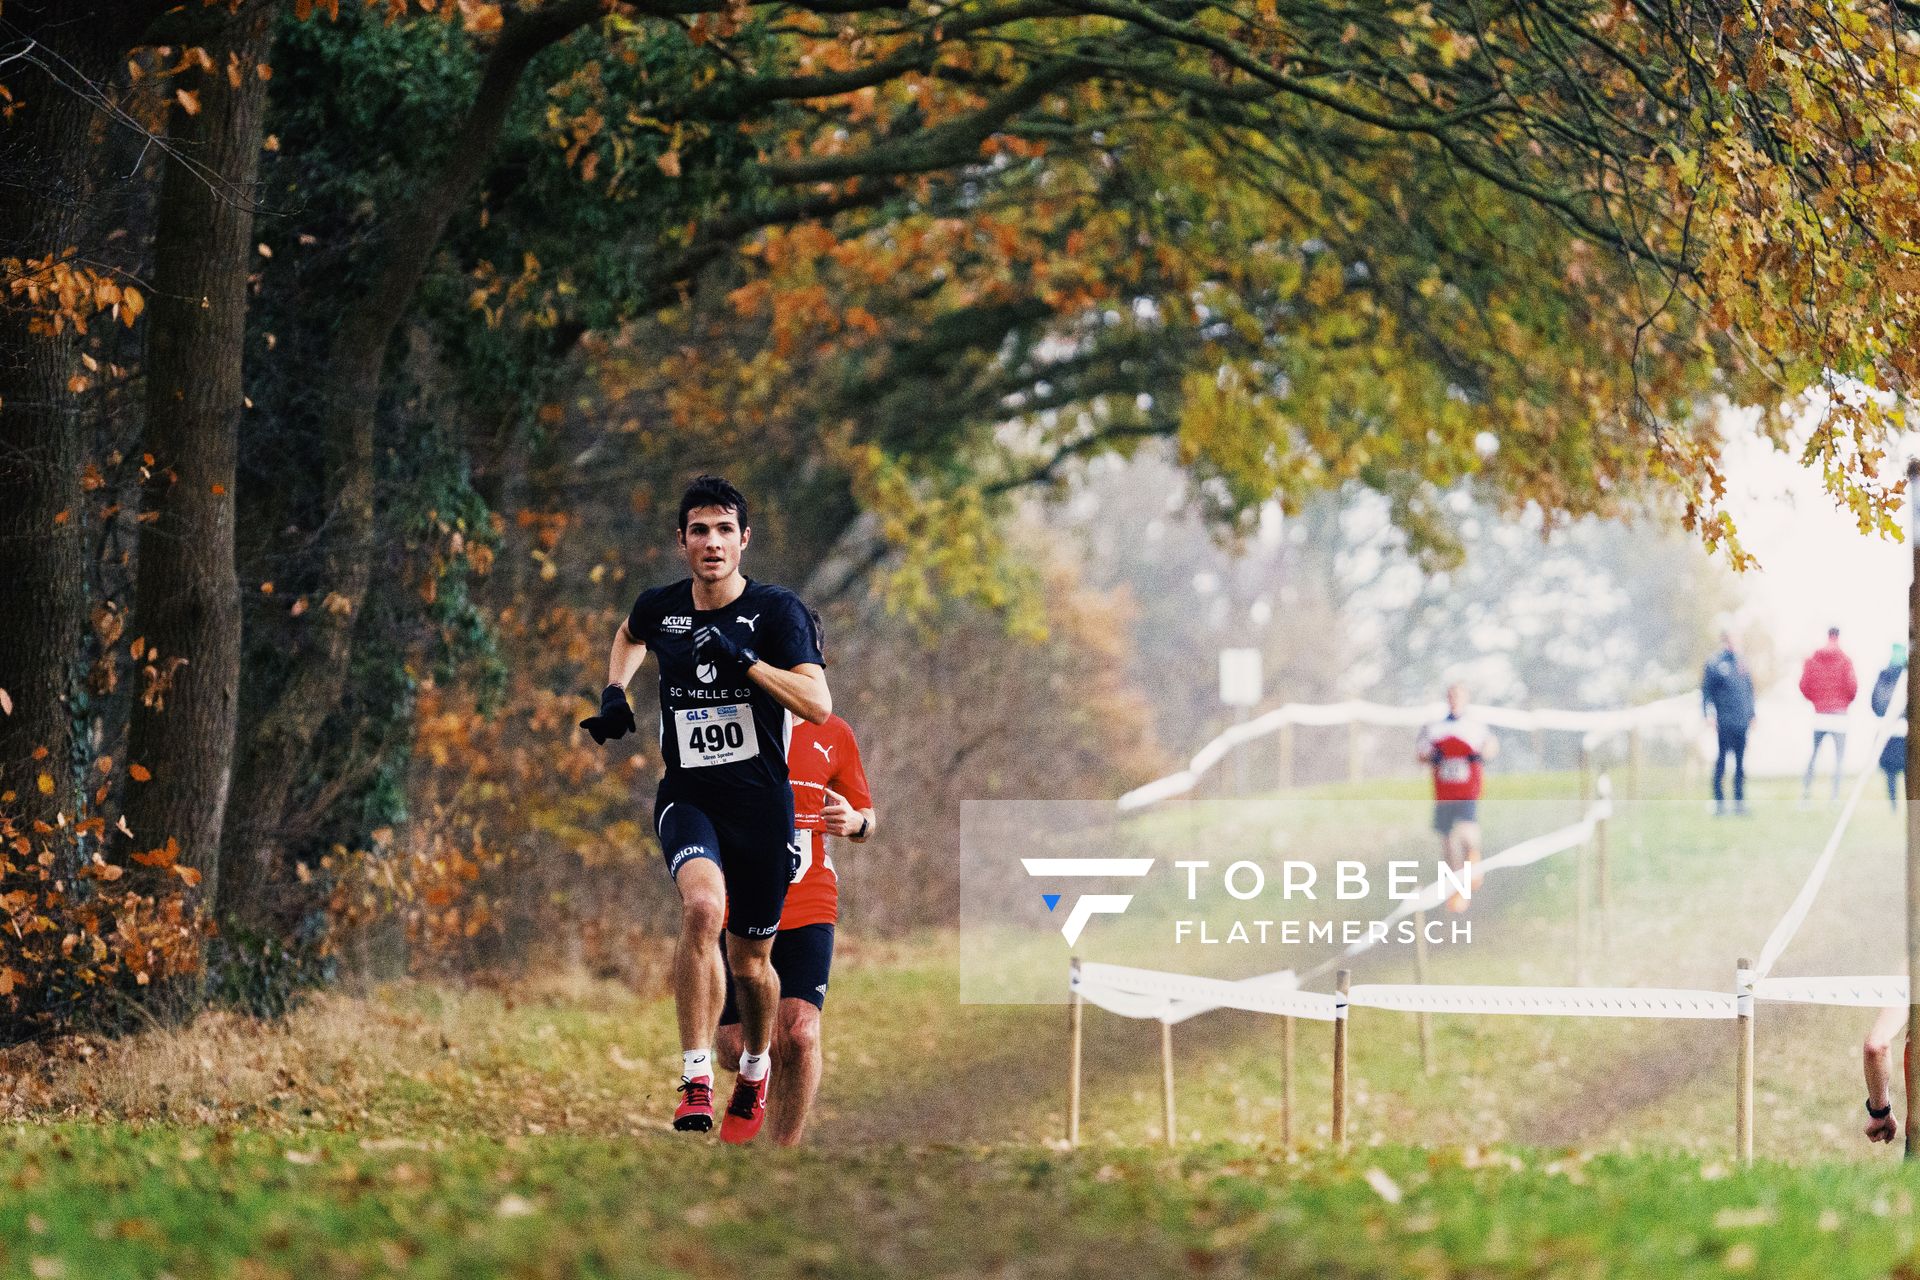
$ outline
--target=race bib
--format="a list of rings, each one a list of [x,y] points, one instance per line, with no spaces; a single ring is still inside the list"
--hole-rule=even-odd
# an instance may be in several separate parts
[[[789,847],[790,866],[792,871],[790,883],[799,883],[813,867],[813,841],[811,833],[797,829],[795,836]],[[820,865],[830,872],[836,871],[830,854],[826,853]]]
[[[1465,783],[1471,779],[1471,760],[1467,757],[1446,757],[1441,760],[1437,768],[1436,775],[1439,781],[1445,783]]]
[[[709,767],[752,758],[758,756],[758,742],[750,704],[731,704],[680,710],[674,713],[681,768]]]

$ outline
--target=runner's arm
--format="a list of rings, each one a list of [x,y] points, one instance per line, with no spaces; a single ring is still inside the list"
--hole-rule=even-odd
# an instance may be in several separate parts
[[[828,787],[822,811],[823,829],[829,834],[843,837],[861,844],[872,838],[876,828],[876,815],[872,807],[855,808],[847,798]]]
[[[1891,1046],[1905,1022],[1906,1011],[1904,1007],[1895,1006],[1881,1010],[1870,1030],[1863,1046],[1864,1074],[1870,1100],[1876,1108],[1886,1105],[1890,1097],[1891,1070],[1890,1066]]]
[[[780,669],[761,659],[748,668],[748,676],[790,711],[813,724],[824,724],[832,713],[832,699],[823,667],[816,663],[802,663],[790,670]]]
[[[1891,1105],[1891,1045],[1905,1022],[1906,1008],[1897,1006],[1883,1009],[1870,1030],[1863,1046],[1863,1063],[1869,1103],[1875,1110]],[[1867,1135],[1874,1141],[1891,1141],[1898,1131],[1891,1117],[1868,1124]]]
[[[632,639],[628,632],[627,625],[624,620],[616,629],[609,658],[608,683],[626,687],[642,665],[647,651],[645,643]]]
[[[840,748],[829,783],[823,817],[829,824],[829,830],[857,843],[864,843],[874,835],[876,818],[871,791],[857,739],[850,726],[841,721],[837,726],[840,730]]]

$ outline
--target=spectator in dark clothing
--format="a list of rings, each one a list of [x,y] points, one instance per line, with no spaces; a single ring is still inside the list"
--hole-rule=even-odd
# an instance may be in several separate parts
[[[1701,689],[1703,715],[1712,716],[1717,735],[1717,747],[1713,777],[1713,796],[1716,815],[1727,813],[1723,781],[1728,756],[1733,758],[1733,792],[1735,813],[1745,813],[1744,792],[1744,755],[1749,727],[1755,715],[1753,682],[1748,668],[1738,654],[1736,644],[1730,633],[1721,633],[1722,651],[1705,665]]]
[[[1871,695],[1871,704],[1876,716],[1886,716],[1896,688],[1907,663],[1907,646],[1896,642],[1892,647],[1889,665],[1880,672]],[[1906,735],[1898,734],[1889,737],[1882,748],[1879,764],[1886,777],[1890,805],[1897,813],[1900,778],[1905,769],[1906,751]],[[1895,708],[1894,720],[1898,720],[1904,708]]]
[[[1828,643],[1808,657],[1803,667],[1798,689],[1812,705],[1816,716],[1844,716],[1857,695],[1858,685],[1853,664],[1839,646],[1839,628],[1828,629]],[[1813,745],[1803,782],[1803,802],[1808,800],[1822,738],[1831,736],[1835,744],[1835,767],[1832,794],[1837,801],[1843,767],[1846,732],[1842,727],[1824,728],[1814,728]]]

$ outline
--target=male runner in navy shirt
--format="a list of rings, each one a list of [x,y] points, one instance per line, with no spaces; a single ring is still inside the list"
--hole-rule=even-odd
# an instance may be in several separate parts
[[[600,713],[582,722],[598,742],[622,736],[636,727],[625,689],[651,648],[658,666],[664,775],[656,799],[654,826],[683,903],[682,929],[675,960],[675,993],[684,1061],[675,1129],[705,1131],[712,1127],[713,1042],[726,989],[722,965],[713,943],[725,920],[727,955],[739,1001],[744,1046],[736,1086],[721,1125],[722,1140],[744,1143],[758,1132],[765,1115],[773,1021],[780,993],[770,956],[793,868],[793,806],[786,759],[793,714],[818,725],[831,716],[831,698],[809,613],[793,592],[743,577],[740,559],[750,540],[747,501],[721,477],[701,476],[689,487],[679,506],[677,538],[693,577],[643,592],[614,638]]]

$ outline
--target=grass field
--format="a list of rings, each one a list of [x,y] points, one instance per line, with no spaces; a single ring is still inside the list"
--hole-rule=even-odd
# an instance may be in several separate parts
[[[1322,1028],[1302,1026],[1297,1057],[1298,1143],[1280,1147],[1274,1020],[1223,1012],[1178,1027],[1180,1149],[1160,1148],[1157,1028],[1089,1010],[1083,1148],[1060,1151],[1066,1029],[1061,1008],[960,1005],[952,934],[878,944],[846,940],[827,1013],[828,1077],[808,1150],[735,1149],[665,1131],[677,1058],[669,1001],[564,977],[496,992],[411,984],[319,998],[273,1027],[222,1017],[116,1044],[74,1042],[6,1059],[7,1141],[0,1149],[0,1275],[95,1277],[934,1275],[1800,1275],[1920,1274],[1913,1235],[1916,1177],[1858,1136],[1861,1011],[1761,1009],[1759,1165],[1746,1171],[1731,1162],[1732,1029],[1722,1024],[1451,1017],[1436,1019],[1435,1073],[1422,1074],[1409,1017],[1359,1010],[1354,1017],[1353,1144],[1344,1155],[1324,1151],[1328,1056]],[[1797,809],[1785,787],[1760,787],[1753,820],[1709,819],[1698,798],[1663,783],[1615,819],[1611,927],[1585,963],[1592,983],[1728,986],[1734,958],[1755,952],[1824,840],[1835,811]],[[1899,824],[1869,794],[1822,901],[1779,973],[1895,972],[1899,968]],[[1385,857],[1421,847],[1424,806],[1416,789],[1320,787],[1159,817],[1173,843],[1239,826]],[[1435,959],[1434,981],[1570,983],[1571,858],[1488,882],[1473,946]],[[1565,777],[1499,780],[1487,808],[1491,847],[1567,820],[1577,806]],[[1406,957],[1381,952],[1363,961],[1364,980],[1401,979]]]

